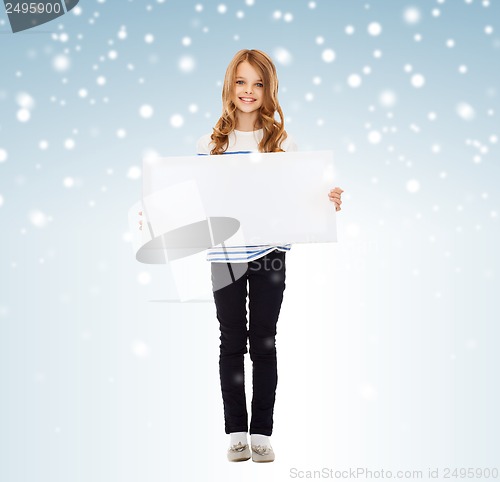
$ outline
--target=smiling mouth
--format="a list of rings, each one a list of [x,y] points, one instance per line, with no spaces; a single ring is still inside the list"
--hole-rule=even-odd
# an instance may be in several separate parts
[[[256,99],[249,98],[243,97],[239,97],[240,100],[245,103],[252,103],[256,101]]]

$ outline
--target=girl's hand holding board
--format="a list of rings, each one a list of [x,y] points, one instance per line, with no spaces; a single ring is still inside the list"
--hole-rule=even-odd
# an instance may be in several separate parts
[[[341,198],[341,193],[344,192],[340,187],[336,187],[330,191],[328,195],[330,201],[334,202],[336,207],[336,211],[342,210],[341,209],[340,204],[342,203]]]

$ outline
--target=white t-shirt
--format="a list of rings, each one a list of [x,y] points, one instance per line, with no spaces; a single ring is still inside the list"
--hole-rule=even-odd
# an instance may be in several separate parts
[[[237,262],[244,263],[258,259],[275,250],[284,251],[290,251],[291,244],[281,245],[265,245],[243,246],[227,246],[223,243],[211,248],[207,252],[207,261],[216,262]],[[224,154],[241,154],[254,152],[258,152],[258,145],[263,136],[263,128],[255,131],[241,131],[235,130],[230,133],[228,147]],[[209,155],[211,150],[214,146],[211,140],[211,134],[206,134],[199,139],[197,143],[197,153],[200,155]],[[298,151],[297,145],[289,134],[288,137],[282,142],[281,147],[285,152]]]

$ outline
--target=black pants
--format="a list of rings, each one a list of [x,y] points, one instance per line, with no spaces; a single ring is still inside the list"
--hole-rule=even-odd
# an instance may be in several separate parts
[[[285,288],[285,252],[276,250],[250,263],[212,263],[212,279],[217,315],[220,325],[220,347],[219,368],[223,402],[226,433],[248,431],[248,417],[245,393],[244,355],[247,351],[247,341],[249,338],[250,356],[253,363],[253,382],[252,413],[250,427],[250,434],[255,433],[266,435],[272,435],[275,398],[278,377],[275,338],[277,332],[276,328]],[[249,298],[249,321],[247,330],[247,293]],[[224,282],[230,276],[231,283]]]

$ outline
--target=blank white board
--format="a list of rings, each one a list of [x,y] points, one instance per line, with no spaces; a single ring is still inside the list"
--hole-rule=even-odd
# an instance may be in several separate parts
[[[184,257],[223,243],[227,246],[278,245],[293,243],[337,242],[335,205],[328,199],[328,191],[334,187],[335,180],[332,151],[310,151],[306,152],[233,154],[212,156],[208,155],[143,159],[143,200],[144,226],[140,248],[137,253],[137,260],[147,263],[160,263]]]

